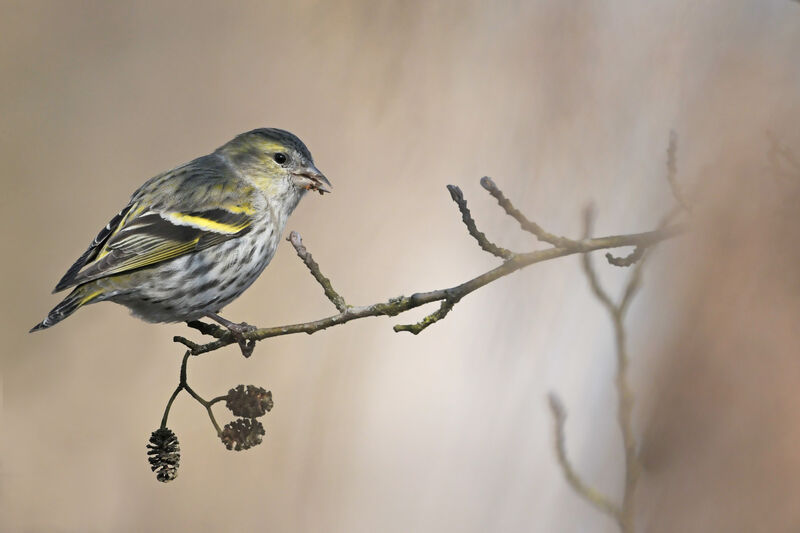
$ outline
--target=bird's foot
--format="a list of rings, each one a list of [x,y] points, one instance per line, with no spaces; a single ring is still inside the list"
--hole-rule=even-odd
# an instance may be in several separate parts
[[[233,338],[238,344],[244,357],[247,358],[251,356],[255,347],[256,341],[246,339],[245,335],[257,329],[257,327],[244,322],[240,323],[236,323],[229,321],[214,313],[209,313],[207,316],[220,324],[229,330]]]

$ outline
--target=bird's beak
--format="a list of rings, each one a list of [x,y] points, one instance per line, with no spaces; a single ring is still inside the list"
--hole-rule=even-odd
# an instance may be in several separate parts
[[[330,193],[332,186],[326,177],[313,165],[308,165],[298,169],[292,174],[292,180],[296,186],[300,187],[307,190],[317,191],[321,194],[326,193]]]

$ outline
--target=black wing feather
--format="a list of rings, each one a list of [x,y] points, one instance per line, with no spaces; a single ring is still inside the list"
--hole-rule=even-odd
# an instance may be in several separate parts
[[[75,284],[74,280],[81,269],[95,258],[100,250],[122,221],[134,204],[130,203],[125,208],[112,218],[109,222],[98,234],[88,248],[70,268],[57,284],[53,292],[59,292]]]

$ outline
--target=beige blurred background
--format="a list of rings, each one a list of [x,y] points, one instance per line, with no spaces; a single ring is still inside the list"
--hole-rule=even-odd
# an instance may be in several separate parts
[[[582,206],[595,201],[598,233],[647,231],[673,202],[664,179],[668,131],[677,131],[679,180],[698,197],[691,235],[665,245],[654,255],[629,320],[638,434],[646,467],[637,515],[641,531],[797,531],[800,527],[800,332],[800,171],[784,158],[771,158],[768,132],[800,157],[800,4],[786,0],[542,2],[3,2],[0,8],[0,156],[2,160],[2,404],[0,481],[0,530],[9,532],[202,531],[248,530],[358,532],[615,531],[615,525],[573,495],[556,467],[546,393],[555,389],[568,407],[568,450],[586,480],[617,498],[621,488],[620,443],[614,420],[613,347],[609,320],[589,292],[575,257],[542,264],[493,284],[463,300],[449,317],[417,337],[392,333],[391,326],[423,315],[359,321],[311,336],[284,337],[260,343],[249,361],[230,348],[191,362],[190,382],[210,398],[241,382],[271,388],[275,399],[263,445],[241,454],[224,450],[199,406],[182,395],[169,420],[183,447],[180,475],[172,484],[158,484],[146,463],[145,445],[175,384],[182,350],[170,341],[186,327],[144,324],[111,303],[88,307],[55,328],[32,336],[26,333],[58,300],[49,289],[144,179],[215,148],[240,131],[267,125],[289,129],[304,139],[335,187],[332,196],[305,198],[290,222],[350,304],[361,304],[458,283],[497,264],[466,235],[444,185],[460,184],[481,227],[505,246],[523,250],[534,246],[479,188],[478,178],[490,174],[525,211],[554,233],[578,235]],[[224,315],[264,326],[321,318],[333,310],[286,242],[265,274]],[[618,288],[624,272],[599,264],[602,280]]]

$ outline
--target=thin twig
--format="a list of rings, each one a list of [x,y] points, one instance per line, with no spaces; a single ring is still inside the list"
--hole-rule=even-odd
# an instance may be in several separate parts
[[[510,259],[516,254],[489,241],[485,234],[479,231],[467,205],[467,203],[460,188],[454,185],[448,185],[447,188],[454,202],[457,204],[462,215],[462,219],[467,228],[469,233],[474,237],[482,249],[498,257],[505,259]]]
[[[632,271],[625,286],[618,308],[620,315],[623,319],[633,298],[641,286],[641,280],[643,271],[643,267],[648,257],[649,253],[645,253],[641,260],[636,265]]]
[[[589,254],[585,254],[581,257],[585,273],[590,284],[591,289],[600,302],[611,312],[615,312],[616,307],[608,293],[601,286],[594,270],[591,265],[591,259]],[[584,211],[584,232],[583,230],[584,239],[590,238],[594,220],[594,211],[593,206],[587,206]]]
[[[485,189],[493,196],[508,215],[515,219],[523,230],[536,236],[538,240],[551,244],[556,247],[569,247],[573,246],[577,243],[570,239],[549,233],[540,226],[526,217],[522,212],[518,210],[497,186],[491,178],[487,176],[480,179],[481,186]]]
[[[621,510],[609,498],[599,491],[589,486],[577,473],[568,458],[566,451],[565,427],[566,413],[562,403],[555,394],[551,393],[549,397],[549,405],[553,416],[554,424],[555,445],[559,464],[568,483],[575,492],[600,511],[607,514],[617,521],[621,520]]]
[[[550,403],[556,424],[556,450],[562,471],[575,492],[601,510],[615,517],[622,533],[633,533],[635,526],[635,494],[641,471],[641,467],[637,453],[637,444],[633,429],[633,417],[634,397],[628,380],[629,356],[627,350],[627,338],[624,320],[631,303],[641,284],[643,267],[649,255],[651,243],[637,243],[635,250],[626,257],[616,257],[607,252],[606,258],[612,265],[621,266],[635,265],[624,288],[619,303],[615,303],[607,291],[602,287],[588,253],[583,253],[582,266],[592,291],[608,313],[615,333],[616,361],[615,385],[617,390],[617,422],[622,435],[625,472],[623,498],[620,506],[610,503],[608,499],[585,485],[566,458],[563,428],[566,413],[556,397],[551,395]],[[656,231],[667,230],[679,213],[691,211],[691,207],[683,195],[676,179],[677,167],[677,136],[672,131],[667,152],[667,180],[678,205],[667,213],[661,220]],[[589,206],[584,213],[584,242],[590,239],[593,223],[593,210]]]
[[[295,249],[297,254],[308,268],[314,278],[322,287],[327,298],[331,301],[338,311],[345,312],[348,307],[343,297],[338,294],[333,288],[329,279],[323,275],[318,264],[314,260],[312,256],[303,244],[301,236],[297,232],[292,231],[287,239],[292,244]]]
[[[187,384],[184,384],[184,389],[199,403],[205,408],[212,424],[214,427],[218,435],[220,435],[222,431],[217,422],[212,409],[213,402],[206,401]]]
[[[214,398],[208,401],[209,406],[219,402],[224,401],[228,398],[228,395],[222,395]]]
[[[406,331],[416,335],[432,324],[444,318],[452,309],[457,301],[443,300],[438,310],[428,315],[420,321],[414,324],[403,325],[399,324],[394,326],[393,329],[396,332]]]
[[[190,353],[194,353],[197,350],[201,348],[201,345],[194,342],[182,336],[173,336],[173,342],[179,343],[185,346],[190,349]]]
[[[170,397],[166,406],[162,419],[160,427],[162,429],[166,428],[169,414],[175,400],[179,393],[184,389],[185,381],[187,360],[192,355],[190,350],[184,354],[181,365],[179,384],[178,385]]]
[[[692,207],[688,201],[677,181],[677,135],[675,131],[671,131],[667,151],[667,180],[670,186],[671,191],[678,204],[687,212],[691,213]]]
[[[226,396],[217,397],[210,401],[206,401],[200,396],[188,385],[187,374],[187,367],[188,359],[192,356],[192,352],[190,348],[184,355],[181,363],[179,379],[179,383],[169,399],[164,412],[161,423],[161,429],[166,428],[170,411],[175,400],[179,393],[184,390],[188,393],[205,408],[212,424],[219,436],[221,431],[212,411],[211,406],[219,401],[224,400]]]
[[[633,428],[633,415],[634,398],[628,379],[629,357],[627,351],[626,332],[624,324],[625,313],[640,284],[642,270],[646,257],[642,257],[637,263],[626,285],[619,304],[615,304],[600,283],[591,261],[589,254],[584,254],[582,262],[585,274],[595,295],[609,313],[615,334],[617,370],[615,376],[615,383],[617,391],[617,420],[622,436],[624,452],[625,478],[623,500],[619,516],[619,525],[623,533],[633,533],[634,527],[635,493],[641,469],[636,450],[637,446]],[[586,233],[591,231],[592,214],[588,209],[585,216]]]

